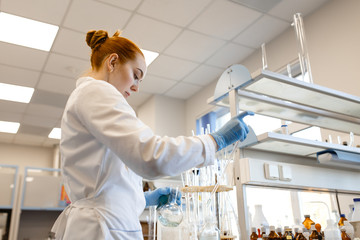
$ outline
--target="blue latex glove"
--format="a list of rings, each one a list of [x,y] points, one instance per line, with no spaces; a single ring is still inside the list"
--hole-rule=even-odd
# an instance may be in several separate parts
[[[151,206],[156,206],[160,207],[162,205],[166,204],[168,201],[171,191],[175,191],[176,190],[169,187],[164,187],[166,188],[159,188],[153,191],[144,192],[144,194],[146,201],[146,207]],[[176,199],[176,203],[179,205],[181,205],[181,192],[179,191]]]
[[[225,124],[222,128],[215,132],[210,134],[215,140],[218,146],[218,151],[227,146],[237,141],[238,140],[243,141],[246,137],[249,131],[248,126],[243,122],[243,118],[248,115],[254,115],[254,113],[249,111],[246,111],[234,117]]]

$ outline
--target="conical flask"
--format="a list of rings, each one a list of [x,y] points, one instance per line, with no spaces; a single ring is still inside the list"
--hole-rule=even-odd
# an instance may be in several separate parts
[[[269,225],[267,219],[266,219],[262,209],[262,205],[255,205],[255,211],[253,219],[253,223],[252,226],[256,228],[266,227],[264,228],[267,230],[269,229]]]

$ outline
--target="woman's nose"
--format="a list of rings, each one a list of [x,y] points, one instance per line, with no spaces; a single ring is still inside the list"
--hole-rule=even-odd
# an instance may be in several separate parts
[[[137,84],[133,84],[135,85],[132,85],[130,89],[134,92],[138,92],[139,90],[139,86]]]

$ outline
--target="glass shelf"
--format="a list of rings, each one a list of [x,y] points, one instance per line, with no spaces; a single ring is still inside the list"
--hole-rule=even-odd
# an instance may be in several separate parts
[[[257,136],[257,142],[249,143],[245,146],[239,146],[253,149],[260,150],[264,151],[277,152],[285,154],[301,156],[310,157],[316,157],[316,153],[328,149],[332,149],[350,152],[360,154],[360,148],[351,147],[338,144],[335,144],[317,141],[294,137],[290,135],[281,134],[270,132]]]

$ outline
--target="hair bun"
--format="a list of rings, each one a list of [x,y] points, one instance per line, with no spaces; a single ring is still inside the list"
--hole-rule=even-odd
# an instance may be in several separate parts
[[[92,30],[88,32],[86,36],[86,41],[88,45],[91,49],[93,49],[99,46],[104,42],[105,42],[108,37],[108,35],[107,31],[101,30],[95,31],[97,30]]]

